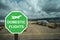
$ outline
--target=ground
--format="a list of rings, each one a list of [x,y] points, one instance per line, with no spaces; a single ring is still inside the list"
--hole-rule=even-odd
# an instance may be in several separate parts
[[[53,39],[51,40],[56,39],[60,39],[60,27],[54,28],[56,29],[48,28],[47,26],[43,26],[36,24],[31,24],[31,22],[29,22],[28,27],[23,33],[18,35],[19,36],[18,39],[21,40],[44,40]],[[14,34],[9,34],[11,33],[7,31],[9,30],[6,30],[5,28],[1,30],[0,33],[0,39],[3,40],[14,40]]]

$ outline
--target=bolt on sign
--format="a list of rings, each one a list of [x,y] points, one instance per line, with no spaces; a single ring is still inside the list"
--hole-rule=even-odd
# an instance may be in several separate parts
[[[19,34],[23,33],[24,29],[25,31],[26,29],[28,26],[27,27],[28,23],[28,20],[26,16],[25,16],[23,12],[19,11],[13,11],[9,13],[5,18],[5,27],[10,33],[15,34]]]

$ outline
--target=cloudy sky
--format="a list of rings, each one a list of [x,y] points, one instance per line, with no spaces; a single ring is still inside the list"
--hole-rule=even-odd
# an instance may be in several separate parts
[[[24,12],[24,13],[29,19],[34,18],[41,18],[54,17],[60,17],[60,0],[0,0],[0,19],[4,19],[7,14],[11,11],[20,11]]]

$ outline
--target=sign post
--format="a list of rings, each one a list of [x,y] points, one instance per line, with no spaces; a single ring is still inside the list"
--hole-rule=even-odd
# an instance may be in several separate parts
[[[9,13],[5,18],[5,27],[11,34],[15,34],[15,39],[18,40],[17,38],[19,33],[20,34],[23,33],[24,30],[26,30],[28,24],[28,20],[26,16],[25,16],[23,12],[19,11],[13,11]]]
[[[18,40],[18,34],[14,34],[14,40]]]

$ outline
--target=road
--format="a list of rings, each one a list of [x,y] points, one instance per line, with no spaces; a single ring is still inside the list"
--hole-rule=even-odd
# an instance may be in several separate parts
[[[27,29],[28,30],[26,30],[21,34],[17,35],[20,37],[17,39],[22,40],[42,40],[55,39],[60,39],[60,27],[58,27],[55,29],[48,28],[47,26],[43,26],[36,24],[31,24],[30,21]],[[1,30],[0,33],[0,40],[14,40],[14,34],[11,34],[7,31],[9,30],[6,30],[5,28]]]

